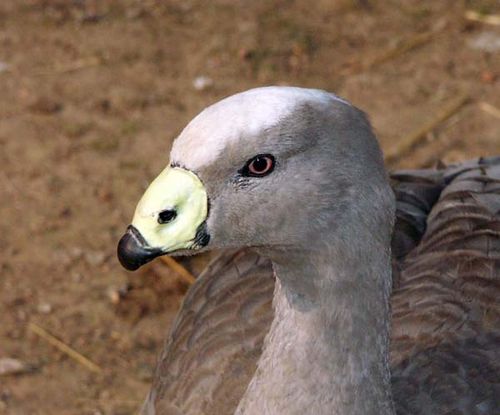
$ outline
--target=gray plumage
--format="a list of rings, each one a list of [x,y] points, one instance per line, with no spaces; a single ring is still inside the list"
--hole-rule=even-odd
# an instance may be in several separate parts
[[[500,158],[478,160],[440,170],[396,172],[392,177],[392,192],[384,172],[382,159],[369,125],[362,113],[343,101],[320,102],[305,100],[276,124],[251,137],[243,135],[225,145],[223,156],[195,171],[207,188],[211,203],[207,225],[212,238],[210,246],[226,248],[253,247],[256,252],[245,250],[227,251],[212,263],[189,291],[161,355],[144,413],[171,414],[324,414],[393,414],[393,401],[398,414],[498,414],[500,399],[500,307],[497,300],[500,293]],[[275,172],[263,179],[249,180],[231,174],[240,163],[258,153],[273,153],[279,163]],[[389,298],[392,290],[392,321],[391,346],[389,355]],[[271,260],[278,279],[275,284]],[[391,280],[391,260],[395,285]]]

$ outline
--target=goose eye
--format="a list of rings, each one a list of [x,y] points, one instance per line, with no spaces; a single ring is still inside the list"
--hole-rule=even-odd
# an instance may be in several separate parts
[[[256,177],[262,177],[269,174],[273,171],[275,164],[275,160],[273,156],[269,154],[264,154],[262,155],[258,155],[249,160],[246,164],[244,168],[240,171],[243,176]]]

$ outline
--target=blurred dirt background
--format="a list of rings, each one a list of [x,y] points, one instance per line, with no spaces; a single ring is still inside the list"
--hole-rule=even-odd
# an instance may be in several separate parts
[[[188,286],[171,268],[158,261],[138,274],[122,271],[115,257],[116,243],[132,216],[135,205],[150,180],[166,165],[171,141],[198,111],[221,97],[259,85],[288,84],[322,88],[339,93],[369,113],[392,167],[414,167],[500,153],[500,5],[498,0],[470,1],[445,0],[407,1],[336,0],[214,1],[106,0],[0,0],[0,414],[135,414],[147,391],[157,353]],[[98,365],[86,367],[49,342],[46,331]],[[204,259],[182,262],[193,273],[198,274]]]

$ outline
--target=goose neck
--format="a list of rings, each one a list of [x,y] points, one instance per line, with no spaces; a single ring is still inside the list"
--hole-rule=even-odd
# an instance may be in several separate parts
[[[278,255],[274,257],[273,264],[277,279],[273,303],[275,315],[270,331],[265,339],[264,348],[257,370],[238,409],[237,414],[289,414],[394,415],[390,386],[390,375],[388,361],[389,321],[389,298],[391,287],[390,244],[369,239],[347,247],[343,244],[325,244],[325,249],[304,250],[281,260]]]

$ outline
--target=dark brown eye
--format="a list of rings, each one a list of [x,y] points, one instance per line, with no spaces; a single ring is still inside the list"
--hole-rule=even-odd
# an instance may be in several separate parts
[[[273,156],[269,154],[261,154],[263,155],[258,155],[247,161],[247,162],[243,168],[240,172],[243,176],[252,177],[262,177],[269,174],[273,171],[275,164],[275,160]]]

